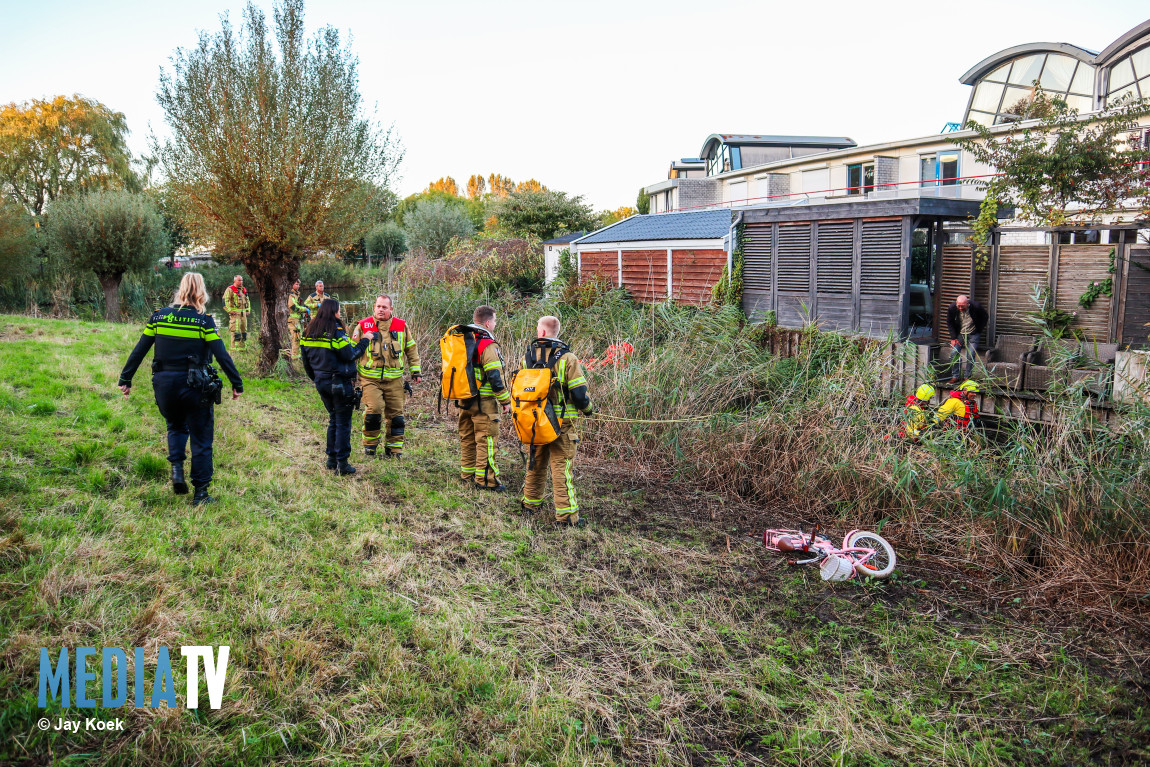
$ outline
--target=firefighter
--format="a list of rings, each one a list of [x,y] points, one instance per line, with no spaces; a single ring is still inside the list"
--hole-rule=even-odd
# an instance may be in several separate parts
[[[587,520],[580,518],[573,474],[573,464],[579,439],[575,426],[580,416],[592,416],[593,410],[585,376],[578,358],[559,342],[560,320],[553,316],[543,316],[537,321],[536,338],[521,362],[521,367],[528,367],[528,356],[532,356],[535,365],[550,365],[557,385],[553,385],[548,398],[561,425],[559,437],[550,443],[533,447],[533,459],[526,473],[521,504],[525,512],[532,513],[539,509],[545,496],[547,473],[551,476],[556,523],[561,526],[585,526]],[[560,355],[558,362],[553,359],[555,353]]]
[[[314,382],[329,416],[326,447],[328,469],[335,470],[341,475],[356,474],[356,467],[349,465],[351,416],[355,406],[355,361],[362,356],[375,335],[370,331],[355,345],[348,339],[340,314],[339,302],[328,298],[321,305],[315,317],[304,331],[301,341],[302,358],[306,374]]]
[[[918,388],[914,394],[908,395],[906,400],[904,424],[898,435],[915,442],[919,441],[922,434],[931,424],[931,419],[926,409],[936,393],[936,388],[928,384],[924,384]]]
[[[338,297],[324,293],[324,284],[322,280],[317,280],[314,286],[316,290],[303,303],[313,318],[317,315],[319,308],[324,300],[329,298],[338,301]]]
[[[234,275],[233,284],[224,290],[224,305],[229,317],[229,328],[233,337],[233,349],[244,349],[246,345],[248,318],[250,311],[250,301],[241,275]]]
[[[951,391],[949,397],[938,409],[936,413],[936,424],[946,428],[953,428],[963,430],[968,430],[978,417],[979,411],[976,397],[980,392],[979,385],[974,381],[968,379],[961,383],[956,390]]]
[[[386,420],[385,457],[400,458],[403,450],[405,426],[405,389],[403,376],[405,366],[410,370],[413,382],[417,384],[422,382],[420,360],[415,340],[411,335],[404,320],[394,316],[392,299],[385,294],[376,298],[372,315],[359,322],[353,330],[352,341],[356,342],[364,332],[373,331],[377,334],[358,366],[358,384],[361,389],[365,411],[363,423],[363,445],[366,456],[376,456],[383,424]]]
[[[502,493],[507,488],[500,482],[497,456],[500,416],[510,411],[510,394],[506,388],[506,378],[498,345],[492,336],[497,320],[495,308],[485,305],[474,309],[473,324],[468,327],[475,333],[477,344],[474,361],[475,377],[479,392],[478,396],[455,401],[459,412],[458,428],[461,440],[461,478],[465,481],[473,482],[483,489]]]
[[[287,358],[294,360],[300,358],[300,341],[302,330],[310,320],[311,311],[300,302],[300,282],[297,278],[294,282],[288,298],[289,330],[291,337],[291,348]]]
[[[213,317],[205,312],[208,296],[202,275],[190,271],[182,277],[172,305],[154,312],[119,376],[118,385],[124,396],[129,397],[133,378],[149,348],[154,345],[152,384],[156,403],[167,424],[168,459],[171,465],[171,482],[176,495],[189,492],[183,466],[189,439],[191,444],[191,479],[194,490],[192,503],[197,506],[213,501],[207,490],[213,476],[214,399],[207,399],[202,391],[188,385],[190,361],[209,363],[214,355],[232,386],[232,400],[237,399],[243,390],[243,382],[217,331]]]

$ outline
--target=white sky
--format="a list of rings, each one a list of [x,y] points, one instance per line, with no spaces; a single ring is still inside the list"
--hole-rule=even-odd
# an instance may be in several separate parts
[[[604,0],[558,3],[541,0],[423,0],[405,3],[362,0],[308,0],[308,29],[327,24],[352,35],[365,100],[382,123],[394,122],[408,153],[395,191],[405,196],[448,174],[463,185],[470,174],[498,172],[518,181],[533,177],[552,188],[583,196],[598,209],[633,205],[639,187],[664,179],[670,159],[696,155],[705,137],[714,132],[845,135],[863,144],[937,133],[947,121],[961,120],[969,90],[957,80],[967,68],[1002,48],[1033,41],[1069,42],[1098,51],[1150,15],[1150,6],[1134,0],[1013,2],[968,0],[964,3],[711,0],[707,2]],[[5,43],[0,52],[0,103],[78,92],[126,113],[134,151],[146,150],[149,126],[161,135],[167,129],[154,96],[159,74],[176,48],[192,46],[198,30],[217,31],[224,12],[238,25],[243,1],[73,0],[0,0]],[[257,2],[271,16],[272,0]]]

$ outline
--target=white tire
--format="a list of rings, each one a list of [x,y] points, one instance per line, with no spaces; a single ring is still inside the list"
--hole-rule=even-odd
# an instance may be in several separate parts
[[[880,579],[888,577],[894,570],[896,565],[896,556],[893,547],[887,540],[875,533],[867,531],[857,531],[850,533],[844,543],[844,548],[861,548],[874,549],[876,553],[874,557],[865,564],[855,566],[856,572],[861,576]]]

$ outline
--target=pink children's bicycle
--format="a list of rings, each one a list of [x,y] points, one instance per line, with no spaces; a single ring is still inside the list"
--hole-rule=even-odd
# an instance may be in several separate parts
[[[764,548],[778,552],[788,557],[788,563],[796,565],[818,563],[822,579],[832,581],[843,581],[856,576],[884,579],[893,572],[896,564],[896,555],[890,543],[876,533],[860,530],[853,530],[846,535],[841,548],[837,548],[829,537],[820,533],[818,524],[809,535],[801,530],[766,529],[762,536]]]

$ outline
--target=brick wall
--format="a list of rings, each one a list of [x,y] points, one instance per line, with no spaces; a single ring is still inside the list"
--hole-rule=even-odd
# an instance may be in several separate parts
[[[898,188],[894,186],[884,187],[881,185],[888,184],[893,184],[899,182],[899,174],[898,170],[899,164],[898,158],[893,157],[875,156],[875,181],[878,188],[876,191],[892,191]]]
[[[678,190],[678,199],[677,208],[682,209],[696,208],[701,206],[717,204],[722,202],[722,187],[719,181],[708,178],[700,179],[679,179]]]

